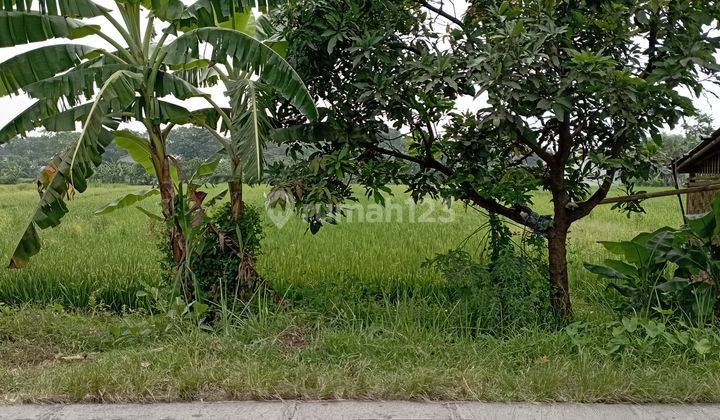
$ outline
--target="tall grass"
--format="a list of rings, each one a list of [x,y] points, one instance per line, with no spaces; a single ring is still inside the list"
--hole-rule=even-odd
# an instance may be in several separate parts
[[[331,310],[352,318],[358,311],[352,307],[358,302],[372,302],[385,310],[402,311],[403,304],[416,309],[431,301],[444,281],[435,271],[421,264],[427,259],[457,247],[487,221],[481,212],[457,203],[453,206],[454,218],[450,223],[421,223],[409,221],[409,212],[403,212],[402,223],[396,213],[388,220],[372,223],[353,220],[324,228],[316,236],[307,232],[306,224],[296,216],[280,229],[266,215],[264,221],[266,236],[259,264],[259,271],[285,296],[306,301],[319,311]],[[96,186],[70,202],[70,211],[59,228],[42,232],[44,250],[23,270],[0,270],[0,301],[7,304],[28,303],[57,303],[71,307],[87,307],[89,303],[101,303],[116,309],[139,305],[135,293],[147,285],[155,285],[162,281],[159,265],[158,235],[162,228],[134,209],[127,209],[108,216],[93,216],[93,211],[111,200],[143,187],[113,186]],[[627,216],[602,206],[572,229],[569,255],[573,298],[581,314],[595,314],[603,310],[597,303],[601,299],[604,286],[582,268],[582,261],[597,261],[606,254],[596,241],[629,239],[640,231],[652,230],[664,225],[677,225],[680,220],[676,199],[672,197],[646,203],[647,214]],[[0,261],[7,261],[37,202],[37,194],[31,185],[0,186]],[[263,207],[265,187],[249,188],[247,200]],[[468,240],[465,247],[472,252],[482,252],[482,245],[479,233]],[[541,210],[551,211],[548,196],[541,194],[535,198]],[[393,202],[405,202],[407,198],[401,187],[395,187]],[[416,219],[429,208],[428,204],[417,209]],[[434,212],[445,212],[438,203]],[[155,208],[156,204],[146,203],[146,208]]]

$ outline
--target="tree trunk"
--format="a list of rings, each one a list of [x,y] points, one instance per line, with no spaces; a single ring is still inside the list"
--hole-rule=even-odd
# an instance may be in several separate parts
[[[175,204],[175,198],[176,194],[171,175],[170,168],[171,163],[168,156],[163,156],[161,165],[156,169],[156,173],[160,192],[163,217],[170,227],[168,233],[169,244],[172,252],[173,262],[177,264],[182,262],[185,256],[183,236],[182,231],[174,220]]]
[[[231,218],[234,222],[241,218],[244,211],[243,192],[243,187],[241,182],[231,181],[228,186],[229,186],[230,197],[231,207]]]
[[[279,302],[280,297],[274,290],[270,284],[260,275],[255,268],[256,262],[256,256],[248,254],[240,246],[238,249],[239,264],[237,270],[235,293],[236,297],[246,302],[260,286],[267,291],[273,292],[275,296],[275,300]],[[243,186],[242,182],[234,181],[229,181],[228,186],[231,207],[230,212],[230,219],[235,222],[239,221],[243,216],[245,209],[245,204],[243,200]],[[240,170],[236,168],[233,173],[240,173]]]
[[[569,291],[569,278],[567,264],[567,247],[568,231],[569,227],[556,221],[556,225],[548,232],[548,255],[551,292],[551,296],[553,308],[557,316],[561,319],[568,320],[573,317],[573,313]]]

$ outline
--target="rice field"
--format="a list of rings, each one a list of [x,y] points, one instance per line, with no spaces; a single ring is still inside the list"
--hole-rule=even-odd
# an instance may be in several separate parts
[[[472,235],[487,220],[482,213],[455,202],[450,213],[441,203],[424,203],[411,210],[401,187],[394,187],[394,197],[388,197],[389,210],[376,210],[368,200],[361,200],[361,207],[338,225],[325,227],[316,236],[307,232],[307,225],[295,215],[280,217],[281,229],[267,214],[264,221],[265,237],[259,271],[282,292],[311,287],[321,290],[336,285],[363,285],[388,290],[400,285],[421,287],[441,281],[437,273],[421,265],[427,259],[456,248],[465,242],[470,252],[482,252],[482,232]],[[136,306],[136,291],[161,281],[158,242],[161,227],[133,208],[102,216],[94,216],[93,211],[114,199],[143,188],[116,185],[93,187],[70,202],[70,211],[59,228],[41,231],[44,248],[25,270],[0,270],[0,301],[9,304],[32,303],[55,304],[78,308],[86,307],[89,301],[101,302],[113,308]],[[574,297],[582,312],[585,301],[602,287],[583,271],[582,260],[596,261],[605,254],[596,241],[629,239],[637,233],[679,223],[680,217],[676,198],[670,197],[646,203],[647,214],[636,214],[628,218],[605,205],[575,226],[571,233],[570,260]],[[36,205],[37,195],[31,185],[0,186],[0,260],[4,263],[8,260]],[[263,207],[265,188],[250,188],[248,202]],[[541,208],[549,211],[548,198],[542,195],[537,198]]]
[[[482,252],[481,234],[471,236],[486,220],[481,213],[456,203],[450,213],[438,203],[427,203],[412,214],[407,204],[395,206],[394,215],[380,214],[370,206],[336,226],[325,227],[314,237],[298,217],[290,217],[280,230],[275,223],[284,217],[265,215],[265,237],[259,270],[287,300],[287,306],[279,308],[259,302],[227,326],[211,331],[153,315],[136,293],[162,281],[157,242],[160,229],[134,208],[98,218],[92,211],[138,187],[96,186],[70,203],[71,211],[58,229],[41,232],[46,246],[26,270],[0,270],[0,402],[101,402],[254,399],[333,399],[337,398],[618,402],[720,402],[720,354],[701,355],[664,346],[644,347],[614,357],[603,353],[613,331],[602,326],[616,317],[604,299],[605,284],[585,272],[581,262],[601,260],[605,254],[597,241],[629,239],[637,233],[681,222],[675,197],[647,202],[646,213],[626,217],[603,206],[572,229],[570,250],[571,290],[578,321],[589,326],[580,345],[563,330],[526,329],[508,337],[458,335],[459,316],[433,296],[445,279],[422,263],[463,243],[470,252]],[[0,258],[6,262],[33,209],[37,196],[30,185],[0,187]],[[262,206],[265,188],[252,188],[248,194],[253,204]],[[394,188],[396,203],[407,202],[401,187]],[[549,210],[547,197],[539,194],[536,200]]]

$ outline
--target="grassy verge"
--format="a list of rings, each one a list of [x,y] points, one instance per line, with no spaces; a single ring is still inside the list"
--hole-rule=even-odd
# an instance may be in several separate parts
[[[579,321],[595,327],[584,329],[580,340],[563,329],[552,331],[533,329],[518,331],[505,339],[467,334],[453,305],[438,297],[445,280],[421,262],[457,246],[485,221],[482,215],[456,204],[451,223],[412,223],[408,220],[371,223],[345,223],[311,236],[301,221],[293,218],[280,230],[268,219],[260,270],[286,298],[287,307],[254,306],[229,325],[211,331],[149,315],[135,292],[161,281],[155,240],[158,228],[132,209],[110,217],[92,217],[92,210],[138,187],[113,186],[93,189],[71,203],[72,211],[58,230],[43,232],[46,247],[27,270],[0,272],[0,364],[0,401],[155,401],[200,399],[349,398],[559,401],[720,401],[720,352],[698,353],[690,345],[682,348],[662,342],[642,342],[624,351],[609,355],[605,350],[613,337],[612,328],[603,326],[615,316],[605,298],[605,285],[582,269],[582,260],[597,261],[605,255],[597,241],[628,239],[640,231],[680,223],[674,197],[648,203],[647,214],[626,218],[603,207],[572,230],[570,253],[573,297]],[[0,188],[0,246],[0,259],[7,260],[37,197],[29,186]],[[482,252],[482,243],[475,236],[468,242],[471,251]],[[262,188],[250,191],[251,201],[262,204]],[[705,334],[720,343],[715,331],[694,331],[699,337]],[[398,187],[398,200],[405,201]]]
[[[115,342],[108,330],[114,325],[138,322],[137,317],[93,316],[27,308],[0,319],[3,359],[0,363],[0,394],[6,402],[70,401],[99,402],[300,398],[427,399],[618,402],[622,401],[705,402],[720,398],[720,357],[716,354],[703,357],[659,347],[651,354],[626,354],[616,357],[602,357],[593,349],[604,345],[610,334],[587,335],[587,347],[577,348],[565,332],[526,331],[506,340],[483,337],[469,341],[437,330],[350,326],[328,327],[317,322],[317,318],[295,311],[257,315],[229,330],[212,334],[195,328]]]

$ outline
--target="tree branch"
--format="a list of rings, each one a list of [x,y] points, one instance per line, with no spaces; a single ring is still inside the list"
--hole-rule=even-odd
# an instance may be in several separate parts
[[[371,146],[370,149],[383,154],[389,156],[419,164],[423,167],[430,169],[434,169],[448,176],[452,176],[452,170],[435,159],[429,158],[424,158],[408,155],[398,151],[386,149],[376,146]]]
[[[569,212],[570,219],[573,221],[579,220],[585,217],[606,198],[613,184],[617,171],[618,170],[613,170],[608,173],[599,189],[587,200],[576,204],[577,208]]]
[[[658,32],[658,16],[653,16],[650,26],[648,37],[648,62],[646,67],[643,71],[639,77],[645,79],[650,75],[655,68],[655,62],[657,58]]]
[[[463,196],[472,203],[490,212],[496,213],[524,226],[534,229],[539,228],[531,223],[529,219],[523,216],[523,212],[529,214],[533,212],[529,209],[525,209],[518,207],[507,207],[491,199],[483,197],[479,194],[471,184],[465,182],[460,185]],[[434,169],[448,176],[452,176],[453,173],[451,169],[436,160],[431,158],[427,159],[408,155],[401,152],[382,148],[372,145],[371,149],[377,152],[390,156],[416,163],[425,168]]]
[[[418,0],[419,4],[422,6],[444,18],[460,27],[461,29],[466,30],[465,24],[454,16],[440,8],[432,5],[427,1],[423,0]]]
[[[533,229],[538,229],[540,226],[534,226],[527,217],[523,217],[523,209],[518,207],[509,208],[491,199],[480,196],[478,192],[471,186],[464,182],[461,187],[468,200],[487,211],[495,213],[505,217],[523,226]],[[529,209],[524,209],[528,215],[533,212]]]

